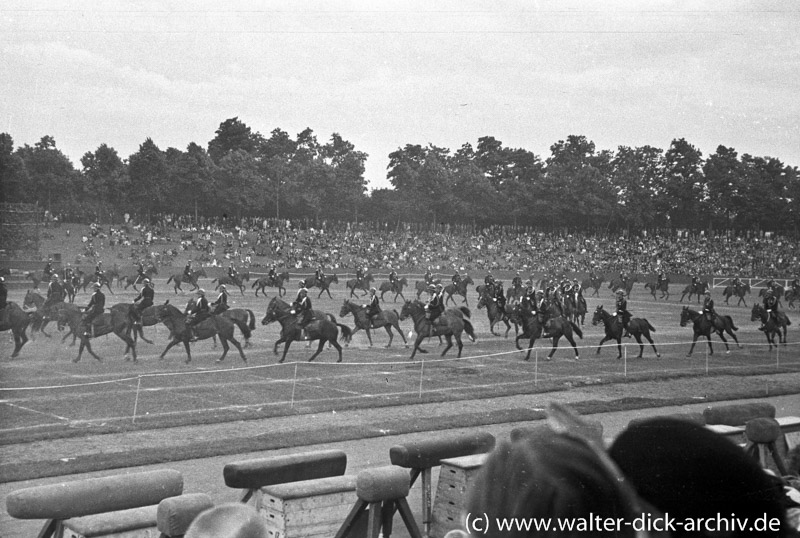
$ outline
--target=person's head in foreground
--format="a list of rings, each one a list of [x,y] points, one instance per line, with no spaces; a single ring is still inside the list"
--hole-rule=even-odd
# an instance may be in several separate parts
[[[268,529],[265,521],[254,508],[248,505],[239,503],[227,503],[208,509],[196,517],[187,530],[184,538],[269,538]]]
[[[631,487],[604,451],[597,432],[593,432],[574,415],[578,428],[555,423],[551,406],[549,430],[511,442],[501,443],[488,457],[471,491],[465,513],[488,516],[488,522],[483,522],[482,529],[470,528],[471,533],[491,537],[588,536],[641,537],[649,534],[636,532],[631,525],[623,524],[641,515],[643,510]],[[550,530],[531,528],[500,529],[500,521],[516,523],[534,522],[534,518],[540,522],[550,522]],[[574,525],[571,530],[557,528],[559,522]],[[608,521],[623,521],[620,526],[605,527]],[[563,408],[555,407],[556,414],[570,411]],[[598,517],[603,523],[597,528]],[[594,526],[588,527],[590,518]]]
[[[762,536],[778,537],[790,535],[784,522],[785,512],[781,487],[741,447],[698,424],[674,418],[655,418],[632,425],[617,437],[610,450],[609,454],[636,489],[640,498],[684,524],[676,526],[672,536],[723,536],[727,537]],[[754,526],[757,520],[765,521],[767,528],[762,530]],[[698,530],[693,528],[700,520],[703,528]],[[744,525],[745,529],[736,529],[737,525]],[[692,522],[687,530],[686,522]]]

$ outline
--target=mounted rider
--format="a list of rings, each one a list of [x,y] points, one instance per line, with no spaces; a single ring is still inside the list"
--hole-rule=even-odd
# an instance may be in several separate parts
[[[768,322],[772,320],[778,323],[779,310],[778,309],[779,301],[775,294],[771,288],[767,288],[764,295],[763,306],[767,313],[767,319],[765,323],[763,323],[759,330],[763,330]]]
[[[154,290],[153,285],[150,279],[144,276],[143,282],[143,288],[137,297],[133,300],[134,306],[130,311],[130,316],[135,326],[141,326],[142,312],[147,308],[154,305]]]
[[[590,270],[589,274],[589,278],[591,281],[595,281],[598,278],[595,271],[596,271],[596,267],[597,266],[593,265]]]
[[[389,264],[388,268],[390,271],[388,275],[389,282],[391,286],[392,292],[397,292],[398,276],[395,270]]]
[[[356,269],[355,276],[357,283],[360,287],[363,283],[365,276],[366,271],[366,267],[362,268],[363,267],[357,267]]]
[[[577,306],[581,304],[586,308],[586,301],[583,295],[583,287],[579,282],[577,278],[574,278],[571,288],[571,294],[573,295],[574,303]]]
[[[63,284],[61,283],[57,274],[52,274],[50,283],[48,285],[47,298],[43,306],[43,310],[47,309],[59,302],[63,302],[65,293]]]
[[[705,317],[709,322],[713,322],[714,318],[716,314],[714,307],[714,302],[711,296],[710,290],[706,290],[703,305],[703,312]]]
[[[7,298],[8,292],[5,282],[5,278],[0,276],[0,323],[4,324],[8,324],[8,319],[9,317],[7,308],[8,304]]]
[[[205,290],[201,288],[196,291],[197,297],[195,304],[190,313],[187,319],[186,326],[189,331],[190,337],[190,341],[196,341],[197,339],[194,333],[194,327],[204,320],[209,318],[211,316],[210,307],[207,299],[205,296]]]
[[[291,313],[296,316],[297,327],[301,329],[302,333],[302,339],[307,340],[306,327],[313,319],[313,314],[311,301],[309,297],[307,288],[301,287],[298,291],[297,297],[293,303]]]
[[[487,291],[490,296],[494,296],[494,289],[496,282],[490,269],[484,279],[484,283]]]
[[[516,271],[515,275],[512,280],[511,287],[516,290],[521,290],[523,285],[521,276],[519,271]]]
[[[428,266],[426,271],[424,275],[424,281],[426,285],[428,285],[433,284],[433,280],[434,280],[432,272],[432,267]]]
[[[63,279],[65,283],[67,283],[71,282],[74,276],[74,272],[72,268],[70,263],[67,263],[63,270]]]
[[[233,261],[231,261],[227,270],[227,274],[230,279],[235,282],[239,281],[238,276],[238,272],[235,266]]]
[[[105,296],[102,291],[100,282],[94,282],[92,285],[94,291],[87,306],[85,307],[82,320],[83,337],[90,337],[92,334],[94,320],[103,313],[105,305]]]
[[[326,276],[322,265],[319,265],[315,273],[316,284],[317,283],[321,286],[324,284]]]
[[[137,265],[137,277],[135,281],[137,283],[143,282],[143,281],[147,278],[144,271],[144,266],[142,262],[143,261],[139,261]]]
[[[184,268],[183,272],[183,276],[185,281],[190,282],[192,281],[192,261],[188,260]]]
[[[54,271],[53,266],[53,262],[52,258],[48,258],[48,259],[43,269],[43,274],[44,274],[46,278],[50,278],[53,274]]]
[[[691,286],[692,290],[697,290],[698,288],[699,282],[699,278],[693,271],[690,275],[691,279]]]
[[[788,284],[792,291],[796,298],[800,293],[800,278],[798,278],[797,274],[793,274],[793,280]]]
[[[616,302],[616,313],[618,321],[621,323],[624,329],[624,337],[629,337],[631,336],[628,329],[628,324],[632,315],[627,311],[627,301],[625,297],[625,291],[619,288],[616,292],[617,297]]]
[[[656,289],[660,289],[661,285],[666,281],[666,277],[664,269],[661,267],[659,267],[659,271],[657,277]]]
[[[438,284],[431,298],[425,307],[426,317],[430,322],[431,324],[441,315],[445,308],[444,305],[443,288],[442,284]]]
[[[105,277],[104,276],[104,271],[102,265],[102,260],[99,260],[96,265],[94,274],[95,278],[95,281],[101,284],[102,284],[103,281]]]
[[[502,282],[497,282],[495,283],[493,300],[496,304],[498,308],[501,313],[505,313],[506,297],[504,291]]]
[[[629,278],[627,274],[623,271],[621,271],[619,276],[621,288],[626,291],[627,291],[628,287],[628,280]]]
[[[212,315],[218,315],[229,309],[228,302],[228,295],[226,286],[223,284],[218,287],[220,292],[217,298],[214,302],[210,303],[210,306],[214,307],[212,311]]]
[[[373,325],[374,318],[380,314],[381,310],[378,297],[376,288],[372,287],[370,290],[370,301],[367,305],[363,305],[366,310],[369,325],[372,327]]]
[[[739,277],[735,276],[732,282],[732,286],[734,290],[739,291],[742,289],[743,285]]]
[[[269,283],[273,285],[276,283],[277,279],[277,272],[276,265],[274,262],[271,266],[267,276],[268,280]]]
[[[535,309],[535,295],[532,282],[528,281],[520,298],[519,303],[519,307],[522,309],[527,310],[533,313]]]
[[[462,278],[458,270],[459,269],[456,269],[454,274],[451,278],[453,284],[455,288],[458,288],[462,280]]]

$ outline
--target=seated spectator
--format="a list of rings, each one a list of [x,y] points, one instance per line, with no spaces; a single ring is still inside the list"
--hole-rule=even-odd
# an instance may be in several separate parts
[[[269,538],[269,532],[265,521],[254,508],[246,504],[234,503],[226,503],[209,509],[203,512],[195,518],[187,530],[184,538]]]
[[[755,532],[748,523],[746,530],[728,528],[726,532],[688,532],[685,527],[677,527],[672,536],[724,536],[729,537],[774,536],[792,536],[785,521],[784,497],[781,486],[738,446],[727,439],[697,424],[683,420],[668,418],[656,418],[631,426],[615,439],[609,454],[632,483],[643,500],[679,521],[700,518],[723,518],[728,521],[754,521],[758,518],[774,519],[780,522],[780,531]]]

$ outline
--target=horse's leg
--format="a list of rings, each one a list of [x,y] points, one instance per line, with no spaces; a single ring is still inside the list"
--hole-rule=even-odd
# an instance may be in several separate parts
[[[389,337],[389,343],[384,347],[388,348],[390,347],[393,340],[393,333],[391,330],[391,325],[387,324],[388,325],[384,325],[384,329],[385,329]]]
[[[529,361],[531,350],[533,347],[536,338],[535,336],[531,336],[529,342],[529,344],[527,354],[525,360]]]
[[[290,345],[293,340],[294,339],[287,339],[284,348],[283,354],[280,360],[279,359],[279,363],[283,363],[285,359]]]
[[[176,338],[173,338],[164,349],[159,358],[161,360],[163,360],[167,351],[180,342],[180,340]]]
[[[737,348],[741,349],[742,347],[738,341],[738,339],[736,335],[729,326],[726,325],[725,330],[733,339],[736,342]]]
[[[369,326],[368,326],[364,329],[368,338],[369,343],[369,347],[372,347],[373,345],[372,339],[371,338],[371,334]]]
[[[609,337],[611,336],[605,335],[601,340],[598,345],[596,352],[596,355],[599,355],[601,352],[602,345],[607,341],[611,340],[613,338]]]
[[[511,326],[507,319],[503,318],[502,320],[506,325],[507,328],[505,333],[504,338],[508,339],[507,338],[510,331]]]
[[[284,337],[280,337],[274,344],[274,346],[273,351],[276,356],[278,353],[278,345],[281,343],[285,342],[286,340]]]
[[[153,341],[150,340],[143,336],[143,326],[141,325],[137,327],[136,327],[135,331],[141,339],[147,343],[152,345]]]
[[[458,349],[458,353],[457,357],[460,358],[462,353],[463,345],[460,334],[456,333],[454,337],[456,341]]]
[[[89,353],[99,362],[103,362],[103,359],[99,356],[93,352],[89,339],[87,337],[86,342],[86,348]]]
[[[320,338],[317,350],[316,351],[309,359],[308,362],[312,362],[322,351],[326,342],[326,338]],[[334,340],[335,342],[335,337]]]
[[[328,286],[324,288],[324,291],[328,294],[330,299],[332,299],[332,296],[329,289],[329,286]]]
[[[556,336],[552,336],[552,345],[551,350],[547,357],[548,362],[549,361],[553,359],[552,358],[558,346],[558,342],[560,338],[560,335]]]
[[[693,336],[693,341],[689,351],[686,356],[690,358],[692,354],[698,338],[699,337],[699,333],[695,332]]]
[[[441,354],[442,358],[446,353],[453,345],[452,338],[452,334],[448,333],[449,334],[446,334],[447,345]]]
[[[653,340],[648,329],[648,331],[644,332],[643,334],[650,344],[653,349],[655,353],[657,358],[660,358],[660,353],[658,352]]]
[[[575,359],[578,360],[580,359],[579,352],[575,341],[572,335],[572,331],[571,330],[564,334],[565,337],[569,342],[573,348],[575,352]]]
[[[622,357],[621,339],[617,339],[618,351],[618,355],[617,360],[621,359]]]
[[[418,334],[414,343],[411,356],[410,355],[410,359],[413,359],[415,355],[418,350],[421,352],[426,352],[419,348],[420,344],[425,337],[422,333],[418,333]]]
[[[395,321],[392,325],[398,332],[401,336],[404,342],[406,348],[407,346],[408,348],[408,343],[404,334],[402,330],[399,326],[399,321]]]
[[[333,345],[336,349],[338,353],[338,358],[337,363],[341,363],[342,361],[342,347],[338,344],[336,336],[332,337],[334,338],[327,340],[329,341],[329,345]]]

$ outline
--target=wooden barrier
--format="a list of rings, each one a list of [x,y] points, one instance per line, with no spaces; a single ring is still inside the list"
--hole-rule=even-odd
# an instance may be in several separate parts
[[[115,511],[117,517],[124,511],[145,507],[154,507],[163,499],[180,495],[183,488],[183,476],[177,471],[165,469],[161,470],[104,477],[24,489],[13,492],[6,497],[6,508],[10,516],[19,519],[42,519],[46,520],[39,537],[44,538],[65,536],[65,520]],[[150,517],[147,509],[123,514],[130,524],[139,525],[143,518]],[[78,524],[86,524],[88,520],[80,520]]]
[[[390,449],[390,460],[393,465],[410,469],[410,487],[414,484],[418,477],[422,475],[422,516],[423,530],[426,535],[430,530],[432,499],[431,474],[432,468],[440,465],[440,460],[489,452],[494,448],[495,442],[494,436],[486,432],[478,432],[471,434],[438,438],[395,446]]]
[[[347,461],[346,454],[339,450],[328,450],[259,459],[249,460],[227,464],[223,470],[224,481],[228,487],[246,490],[240,502],[248,502],[262,487],[293,482],[304,481],[343,475],[346,469]]]
[[[406,498],[410,488],[409,478],[407,472],[397,467],[384,467],[364,470],[358,474],[356,484],[357,501],[334,537],[341,538],[360,536],[355,530],[360,518],[367,514],[367,538],[378,538],[379,534],[386,538],[391,537],[394,512],[399,511],[411,538],[423,538],[414,519]]]
[[[451,530],[463,528],[463,523],[459,520],[463,517],[466,504],[468,491],[487,457],[486,453],[442,460],[435,501],[433,506],[431,526],[429,534],[430,538],[442,538]]]

